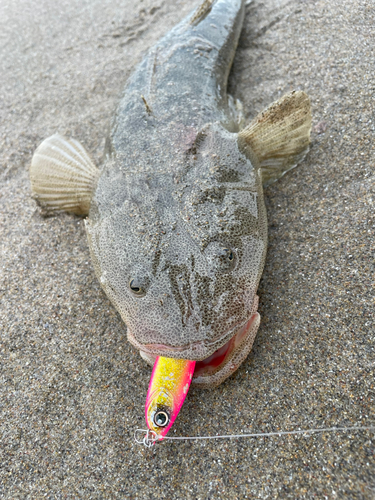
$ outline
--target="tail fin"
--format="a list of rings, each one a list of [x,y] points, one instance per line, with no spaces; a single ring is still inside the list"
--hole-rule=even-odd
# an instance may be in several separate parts
[[[275,181],[299,163],[309,150],[311,123],[311,110],[309,98],[303,91],[293,91],[272,104],[256,117],[246,128],[239,132],[239,143],[248,154],[251,159],[255,159],[257,165],[261,170],[263,183],[267,185]]]

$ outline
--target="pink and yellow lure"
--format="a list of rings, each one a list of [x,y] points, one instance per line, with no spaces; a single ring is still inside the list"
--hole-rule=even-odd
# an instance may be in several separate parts
[[[182,406],[190,386],[193,375],[196,361],[169,358],[157,356],[153,369],[146,399],[145,412],[146,421],[148,428],[156,434],[158,440],[162,440],[166,435],[173,424]]]

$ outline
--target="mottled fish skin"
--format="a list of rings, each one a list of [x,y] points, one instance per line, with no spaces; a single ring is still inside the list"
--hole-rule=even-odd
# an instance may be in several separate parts
[[[228,103],[226,84],[244,18],[244,1],[238,0],[205,1],[202,16],[189,15],[150,50],[128,81],[107,142],[108,158],[103,167],[91,205],[87,229],[90,249],[96,272],[105,291],[117,308],[128,327],[129,340],[145,353],[183,359],[200,360],[206,358],[228,341],[256,312],[257,302],[256,292],[264,264],[267,242],[267,225],[261,180],[256,167],[239,147],[237,133],[239,126],[233,106]]]

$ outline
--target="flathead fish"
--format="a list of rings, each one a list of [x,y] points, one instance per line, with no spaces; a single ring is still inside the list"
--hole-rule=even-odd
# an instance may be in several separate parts
[[[158,356],[196,362],[192,383],[205,388],[219,385],[238,368],[250,352],[260,321],[257,291],[265,260],[267,244],[267,223],[262,184],[276,180],[300,161],[308,151],[311,122],[310,102],[303,91],[291,92],[269,106],[247,126],[243,127],[240,103],[227,95],[227,81],[244,19],[245,2],[241,0],[205,0],[201,6],[173,29],[150,50],[128,80],[106,143],[106,159],[99,171],[79,142],[56,134],[44,141],[35,152],[30,171],[33,192],[40,204],[48,208],[86,215],[86,227],[90,251],[96,274],[103,288],[127,325],[129,340],[149,363],[154,364]]]

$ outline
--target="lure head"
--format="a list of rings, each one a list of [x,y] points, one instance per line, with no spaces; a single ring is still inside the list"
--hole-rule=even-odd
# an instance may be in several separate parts
[[[195,361],[173,359],[161,357],[157,357],[153,370],[150,381],[148,393],[146,398],[145,413],[146,422],[149,429],[157,435],[159,440],[165,437],[175,420],[182,406],[188,391],[193,375],[195,365]]]
[[[166,389],[160,388],[160,390],[156,390],[152,394],[147,396],[145,411],[146,420],[148,428],[156,433],[160,439],[166,435],[173,424],[178,412],[176,412],[175,406],[173,403],[173,396]]]

